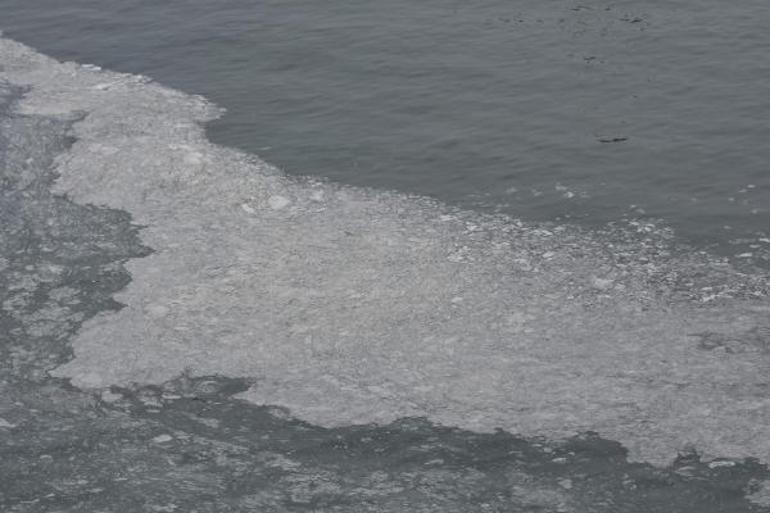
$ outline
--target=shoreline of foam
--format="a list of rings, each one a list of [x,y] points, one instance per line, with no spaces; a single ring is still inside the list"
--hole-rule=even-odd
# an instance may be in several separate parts
[[[325,426],[387,421],[406,416],[424,416],[444,424],[485,431],[499,427],[518,434],[561,437],[589,429],[624,443],[635,458],[665,465],[686,442],[713,456],[770,458],[770,419],[770,403],[762,398],[762,374],[769,369],[770,331],[767,277],[745,275],[696,254],[672,257],[664,237],[606,239],[575,227],[528,223],[451,209],[428,199],[288,178],[255,157],[208,143],[202,125],[221,113],[206,100],[169,89],[140,77],[55,61],[17,43],[0,38],[0,77],[31,87],[19,106],[22,112],[56,116],[83,116],[74,126],[75,145],[57,160],[57,191],[82,204],[104,205],[129,212],[142,228],[142,241],[156,252],[127,264],[134,281],[115,298],[127,306],[119,312],[102,315],[86,323],[74,342],[76,358],[53,372],[83,388],[135,382],[158,383],[185,372],[252,377],[258,383],[241,396],[256,403],[287,406],[296,416]]]

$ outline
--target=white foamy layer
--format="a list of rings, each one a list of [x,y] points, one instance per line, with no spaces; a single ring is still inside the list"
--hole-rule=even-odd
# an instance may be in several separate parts
[[[285,405],[298,417],[324,425],[390,421],[402,416],[424,415],[437,422],[485,431],[497,427],[527,435],[560,436],[591,429],[626,444],[634,456],[664,464],[686,441],[713,455],[770,457],[770,400],[767,395],[769,303],[759,292],[754,299],[719,299],[726,289],[695,294],[710,303],[676,299],[673,282],[653,278],[660,268],[642,258],[621,264],[606,240],[568,228],[545,228],[449,211],[424,199],[288,179],[255,158],[207,143],[200,125],[219,113],[204,101],[137,78],[53,61],[11,41],[0,40],[0,78],[32,87],[19,110],[53,116],[82,110],[88,115],[74,127],[79,142],[58,160],[58,190],[80,203],[92,203],[126,210],[143,226],[142,239],[157,252],[127,264],[134,281],[116,298],[127,306],[119,312],[101,315],[86,324],[74,342],[76,359],[53,372],[82,387],[170,380],[188,367],[194,373],[257,377],[257,384],[242,396],[253,402]],[[688,274],[689,261],[669,260],[666,277]]]

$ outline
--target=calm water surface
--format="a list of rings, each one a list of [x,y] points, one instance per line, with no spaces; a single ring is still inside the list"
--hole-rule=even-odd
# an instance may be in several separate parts
[[[712,0],[650,1],[521,1],[287,0],[69,0],[1,0],[0,26],[6,34],[55,56],[148,75],[164,83],[206,96],[229,110],[227,116],[208,127],[212,140],[253,152],[290,173],[316,175],[351,184],[391,188],[430,195],[466,207],[497,210],[528,219],[569,220],[592,225],[634,217],[663,218],[684,240],[770,266],[770,1],[750,0],[734,3]]]

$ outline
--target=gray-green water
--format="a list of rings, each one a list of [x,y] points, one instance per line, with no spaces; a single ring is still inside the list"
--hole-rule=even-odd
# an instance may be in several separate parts
[[[602,238],[563,227],[550,232],[530,223],[488,222],[478,215],[440,216],[432,204],[392,195],[328,188],[286,181],[205,142],[189,124],[201,114],[193,99],[120,75],[55,63],[4,39],[0,41],[0,510],[25,512],[64,511],[351,511],[654,511],[755,512],[768,510],[768,469],[750,454],[768,462],[764,430],[768,336],[765,275],[741,276],[701,255],[673,255],[656,235],[622,244],[623,230]],[[346,390],[369,390],[387,408],[392,384],[422,392],[454,382],[453,402],[517,413],[510,418],[547,415],[581,434],[557,439],[547,431],[478,433],[411,417],[375,424],[322,427],[291,418],[300,399],[321,390],[327,401],[342,389],[315,387],[310,371],[274,390],[302,383],[305,391],[256,406],[232,396],[271,387],[267,370],[240,373],[226,358],[247,360],[264,346],[247,331],[250,324],[279,342],[263,353],[265,362],[288,346],[292,365],[305,360]],[[105,355],[89,363],[92,377],[111,367],[143,372],[131,356],[153,349],[152,360],[170,369],[186,354],[199,353],[196,339],[233,349],[200,359],[221,364],[215,376],[189,369],[151,384],[105,382],[104,389],[76,388],[81,382],[57,378],[62,368],[88,355],[81,341],[97,321],[107,328],[91,347]],[[362,352],[317,343],[320,338],[280,341],[286,327],[356,327],[359,319],[386,319],[393,356],[406,348],[409,362],[378,352],[377,323],[365,325]],[[445,326],[462,335],[467,324],[497,328],[497,319],[512,326],[496,339],[470,335],[472,352],[456,351],[458,338],[449,339],[440,353],[433,338],[419,336],[421,324],[440,336]],[[576,328],[537,339],[521,319],[544,301],[548,329],[568,317]],[[654,443],[663,466],[629,462],[640,441]],[[589,412],[593,419],[618,410],[617,422],[588,432],[575,411]],[[417,397],[430,416],[453,407],[443,395]],[[319,282],[327,294],[320,310],[296,292]],[[359,373],[368,360],[397,370],[383,382],[374,371]],[[374,295],[336,295],[335,286],[365,285]],[[517,387],[506,377],[525,374],[540,361],[548,366]],[[261,313],[288,311],[290,322],[259,322]],[[341,418],[352,401],[338,394],[335,413]],[[516,354],[523,356],[517,369],[494,364]],[[435,362],[442,374],[412,378],[410,368],[428,372]],[[349,309],[349,298],[364,308],[372,297],[379,309]],[[164,325],[193,335],[167,338]],[[607,147],[622,146],[624,136],[608,136]],[[479,372],[466,365],[470,360],[490,363]],[[448,303],[444,310],[434,308],[428,294]],[[269,265],[286,257],[288,273]],[[124,323],[121,314],[139,312],[134,323]],[[462,296],[454,296],[445,284],[462,286]],[[760,183],[741,194],[763,194]],[[565,202],[572,189],[558,181]],[[334,322],[342,309],[352,322]],[[528,396],[542,398],[534,408],[527,407]],[[678,434],[703,438],[685,444]],[[436,226],[457,222],[461,231]],[[370,268],[383,280],[367,280]],[[563,354],[575,365],[559,366]],[[245,338],[231,338],[233,325]],[[248,298],[235,305],[226,296]],[[444,242],[436,252],[428,242]],[[310,265],[296,265],[298,254]]]
[[[166,84],[202,94],[228,109],[228,115],[209,126],[213,140],[251,151],[291,173],[317,175],[352,184],[390,188],[430,195],[463,206],[496,210],[527,219],[570,219],[591,225],[637,217],[663,218],[684,240],[759,264],[770,262],[770,90],[770,4],[763,0],[730,3],[708,0],[623,2],[534,1],[384,1],[234,0],[225,2],[124,0],[2,0],[0,27],[9,35],[61,58],[146,74]]]
[[[182,375],[161,385],[111,387],[100,392],[80,390],[46,374],[52,366],[72,359],[71,339],[86,320],[122,307],[112,298],[131,278],[123,263],[147,256],[153,250],[140,244],[138,230],[125,212],[77,204],[48,190],[54,179],[52,160],[72,144],[67,135],[72,121],[13,112],[22,91],[0,79],[0,283],[0,511],[21,513],[140,512],[179,511],[203,513],[331,511],[385,513],[411,511],[451,513],[528,511],[603,512],[735,513],[767,511],[751,499],[770,472],[754,459],[702,461],[697,453],[671,454],[672,463],[664,468],[628,461],[625,447],[589,431],[563,440],[527,438],[504,432],[478,433],[437,425],[424,419],[403,419],[384,425],[359,425],[328,429],[291,418],[283,407],[257,406],[232,397],[252,385],[252,379]]]

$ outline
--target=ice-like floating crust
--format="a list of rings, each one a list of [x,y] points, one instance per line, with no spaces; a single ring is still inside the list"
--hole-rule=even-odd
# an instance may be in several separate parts
[[[770,325],[767,276],[741,274],[700,254],[680,251],[654,230],[602,234],[455,211],[421,198],[287,178],[256,158],[208,143],[200,126],[220,113],[202,98],[186,95],[136,77],[51,60],[11,41],[0,40],[0,79],[31,87],[20,107],[22,112],[48,115],[87,113],[73,128],[78,141],[58,162],[58,190],[76,201],[126,210],[143,226],[142,239],[155,253],[128,263],[133,282],[115,298],[126,305],[120,312],[103,314],[86,323],[74,342],[76,358],[54,372],[81,387],[164,382],[188,368],[195,374],[253,377],[257,383],[241,396],[258,403],[283,405],[300,418],[326,426],[389,421],[406,416],[426,416],[436,422],[479,430],[503,429],[524,435],[565,436],[588,429],[624,443],[634,457],[664,464],[687,442],[709,455],[770,458],[770,409],[767,350],[703,350],[703,334],[745,348],[768,347],[754,340]]]

